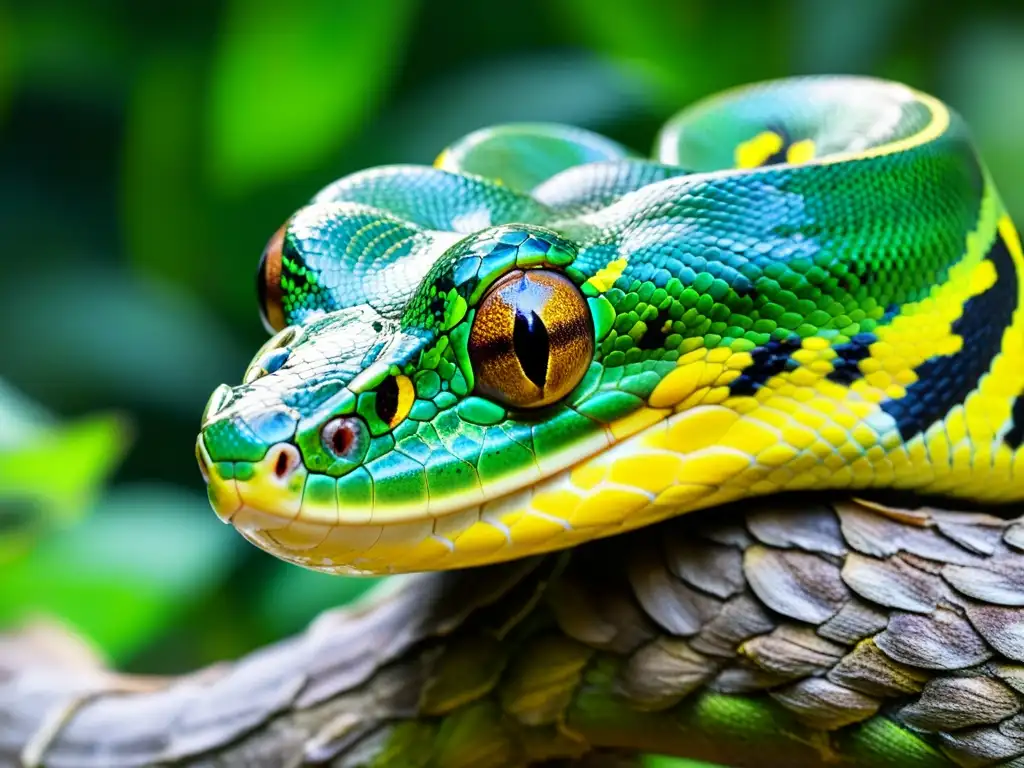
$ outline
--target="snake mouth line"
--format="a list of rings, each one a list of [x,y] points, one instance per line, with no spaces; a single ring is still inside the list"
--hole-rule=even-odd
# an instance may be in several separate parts
[[[216,514],[223,522],[237,525],[240,517],[261,521],[256,527],[265,530],[281,529],[297,521],[313,525],[347,527],[395,525],[448,518],[515,495],[537,484],[564,474],[612,449],[639,430],[634,428],[629,434],[607,425],[604,430],[542,461],[535,461],[530,468],[490,482],[477,493],[465,493],[399,506],[377,508],[308,503],[304,495],[307,480],[318,475],[307,470],[297,449],[291,443],[281,443],[271,447],[263,459],[252,462],[213,462],[201,436],[197,439],[196,456]],[[226,464],[234,465],[235,471],[227,470],[232,476],[225,476]]]
[[[453,499],[444,507],[427,510],[422,504],[416,516],[378,515],[379,510],[361,510],[357,519],[350,509],[346,519],[337,505],[317,506],[303,503],[304,466],[296,472],[303,478],[290,493],[285,483],[269,484],[270,462],[248,480],[210,473],[210,499],[222,520],[233,525],[251,543],[283,559],[306,566],[346,573],[380,573],[458,567],[555,549],[579,539],[618,532],[688,510],[735,499],[739,488],[729,480],[757,463],[751,455],[715,444],[721,429],[707,429],[712,420],[724,426],[734,420],[736,414],[718,406],[704,406],[665,416],[660,412],[609,428],[599,443],[563,456],[539,482],[533,475],[501,490],[491,484],[489,496]],[[674,447],[681,431],[695,435],[688,446]]]

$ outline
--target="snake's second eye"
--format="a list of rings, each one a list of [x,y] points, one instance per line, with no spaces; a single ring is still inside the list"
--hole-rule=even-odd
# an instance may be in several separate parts
[[[594,352],[594,330],[587,303],[574,283],[560,273],[543,269],[510,272],[493,285],[478,306],[469,338],[468,349],[479,393],[513,408],[535,408],[553,403],[568,394],[580,381],[591,363]]]
[[[415,388],[408,376],[388,376],[376,390],[375,410],[377,417],[389,427],[393,428],[399,424],[408,416],[415,398]]]
[[[260,259],[257,276],[257,286],[260,314],[264,325],[271,333],[282,330],[285,326],[285,321],[282,300],[281,275],[282,267],[282,252],[287,224],[281,226],[270,239],[265,247]]]

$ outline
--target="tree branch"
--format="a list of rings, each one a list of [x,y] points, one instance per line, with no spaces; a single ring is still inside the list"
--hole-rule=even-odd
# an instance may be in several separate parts
[[[805,500],[786,507],[784,501],[697,514],[565,552],[479,569],[393,578],[363,604],[322,614],[305,632],[233,662],[171,679],[127,677],[104,671],[77,645],[33,630],[5,637],[0,645],[0,765],[58,768],[126,768],[130,766],[373,766],[500,767],[578,760],[620,761],[638,751],[692,756],[735,765],[811,766],[842,759],[861,765],[1007,765],[1024,753],[1024,522],[928,509],[909,512],[845,502],[822,504]]]

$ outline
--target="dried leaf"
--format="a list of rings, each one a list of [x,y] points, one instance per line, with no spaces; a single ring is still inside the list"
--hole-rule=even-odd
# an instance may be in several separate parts
[[[1019,563],[1001,565],[993,563],[982,566],[959,566],[949,565],[944,568],[942,574],[946,581],[963,594],[984,602],[1007,606],[1024,606],[1024,570]]]
[[[658,628],[645,612],[637,604],[627,586],[623,584],[602,595],[600,603],[601,612],[607,622],[616,628],[616,636],[604,647],[615,653],[630,653],[659,634]]]
[[[749,638],[769,632],[774,628],[775,622],[765,609],[761,603],[748,594],[742,594],[727,601],[717,616],[705,625],[697,636],[691,640],[692,647],[704,654],[730,658],[735,655],[740,644]]]
[[[874,642],[869,640],[860,643],[828,673],[827,678],[837,684],[874,696],[903,696],[919,692],[929,676],[924,672],[891,660],[880,650]]]
[[[954,612],[945,608],[938,608],[934,613],[923,615],[898,612],[891,615],[887,628],[874,639],[878,647],[895,661],[927,669],[951,670],[967,668],[989,659],[992,653],[969,623]]]
[[[742,590],[745,584],[742,569],[742,554],[735,548],[704,541],[696,541],[682,537],[672,537],[665,543],[665,560],[670,571],[676,576],[695,588],[721,599],[729,598]]]
[[[839,568],[819,556],[803,552],[770,549],[761,545],[753,545],[744,554],[744,571],[753,591],[772,610],[799,621],[820,624],[833,616],[849,598],[850,593],[842,581]]]
[[[622,692],[636,708],[648,711],[664,709],[673,706],[690,693],[699,687],[717,671],[717,663],[692,649],[687,642],[676,638],[662,637],[644,646],[632,655],[620,671],[619,684]]]
[[[927,527],[932,519],[926,509],[910,509],[897,507],[874,500],[854,497],[850,502],[841,502],[840,505],[858,506],[888,518],[902,525],[921,527]]]
[[[1018,714],[999,724],[999,730],[1004,735],[1019,741],[1024,741],[1024,715]]]
[[[548,602],[557,623],[566,635],[592,646],[603,648],[613,641],[617,633],[616,627],[602,616],[594,591],[589,589],[571,574],[565,574],[552,585],[548,592]]]
[[[500,693],[501,709],[523,725],[534,726],[553,723],[561,717],[572,698],[593,650],[578,642],[559,635],[545,635],[532,639],[510,665],[507,678],[503,681]]]
[[[620,654],[631,653],[660,634],[659,630],[637,603],[630,588],[621,577],[621,571],[612,578],[592,570],[581,558],[576,561],[552,584],[547,593],[548,601],[555,619],[561,629],[569,636],[594,647]]]
[[[843,605],[839,612],[819,628],[818,632],[822,637],[846,644],[854,644],[867,637],[872,636],[885,629],[888,621],[888,615],[858,598],[853,598]]]
[[[900,720],[912,727],[931,732],[961,729],[981,725],[995,724],[1018,713],[1021,707],[1017,696],[1011,689],[996,680],[986,677],[942,677],[931,680],[924,688],[919,698],[899,711]]]
[[[1024,666],[1014,664],[1002,663],[994,663],[990,665],[992,674],[1001,680],[1019,693],[1024,695]]]
[[[734,522],[720,522],[703,525],[698,530],[699,535],[721,545],[734,547],[743,550],[755,543],[747,531],[741,524]],[[734,520],[735,516],[726,515],[723,511],[722,516],[724,520]]]
[[[455,637],[445,648],[443,653],[433,666],[431,675],[424,685],[419,697],[419,711],[428,716],[446,715],[460,706],[484,696],[493,689],[506,665],[508,651],[495,638],[485,635],[468,634]]]
[[[723,670],[707,686],[712,690],[722,694],[739,695],[767,690],[789,681],[786,677],[765,670],[743,659],[743,662]]]
[[[716,615],[721,605],[719,601],[698,592],[687,586],[670,574],[662,561],[651,553],[637,550],[632,558],[629,569],[629,580],[637,599],[653,620],[673,635],[686,636],[696,634],[704,623]]]
[[[881,558],[905,552],[925,558],[942,562],[969,565],[983,562],[982,558],[969,552],[943,536],[935,529],[908,525],[854,504],[840,502],[836,507],[845,539],[852,548],[864,554]]]
[[[747,529],[763,544],[785,549],[795,548],[814,553],[842,556],[847,551],[836,515],[830,507],[813,505],[790,508],[764,507],[747,514]]]
[[[1003,525],[983,524],[982,520],[972,520],[961,522],[952,522],[939,518],[936,524],[939,531],[948,538],[953,540],[961,546],[977,554],[991,556],[1003,535]]]
[[[965,768],[980,768],[1024,754],[1024,742],[1004,735],[996,727],[981,727],[952,733],[942,732],[938,734],[943,748],[959,765]]]
[[[970,621],[985,640],[1006,658],[1016,661],[1024,661],[1024,609],[990,605],[969,604],[967,608],[967,614]]]
[[[792,679],[819,674],[833,667],[844,656],[845,647],[819,637],[809,626],[782,625],[770,634],[753,638],[741,646],[740,652],[761,668],[785,678]]]
[[[1024,522],[1017,522],[1007,528],[1003,535],[1004,542],[1017,550],[1024,551]]]
[[[865,599],[886,607],[912,612],[925,613],[934,610],[943,591],[942,581],[936,577],[918,570],[897,557],[878,559],[852,552],[845,560],[842,570],[843,580],[849,587]]]
[[[860,722],[874,715],[881,704],[877,699],[841,686],[822,678],[809,678],[768,694],[793,713],[803,722],[811,727],[826,730],[834,730],[853,723]]]

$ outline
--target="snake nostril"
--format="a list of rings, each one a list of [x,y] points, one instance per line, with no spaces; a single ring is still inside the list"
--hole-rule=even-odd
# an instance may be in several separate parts
[[[287,473],[289,465],[287,454],[284,451],[278,454],[274,470],[276,476],[283,478]]]
[[[271,458],[273,472],[276,478],[283,480],[290,476],[299,466],[300,460],[297,449],[290,444],[283,444],[274,449],[277,451],[276,456]]]

